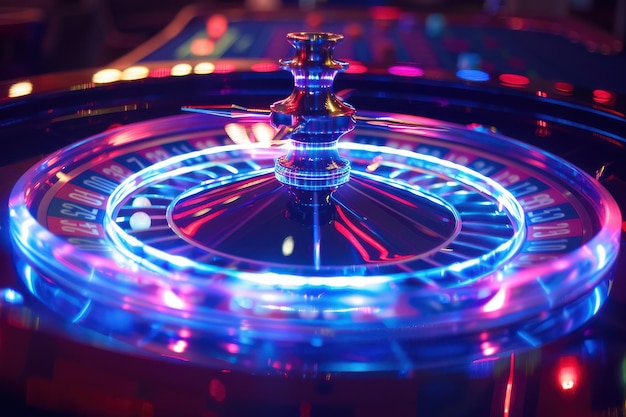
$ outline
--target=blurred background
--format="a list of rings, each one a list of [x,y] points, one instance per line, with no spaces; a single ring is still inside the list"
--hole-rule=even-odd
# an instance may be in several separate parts
[[[103,66],[139,46],[160,31],[187,5],[199,2],[192,0],[0,0],[0,79],[9,79],[37,74]],[[623,44],[626,21],[626,0],[381,0],[247,0],[243,1],[225,0],[214,0],[201,3],[217,10],[239,8],[254,12],[263,13],[280,8],[291,8],[304,11],[319,9],[349,11],[364,6],[396,6],[404,10],[422,13],[471,14],[486,14],[528,17],[548,20],[554,22],[579,21],[616,38]]]

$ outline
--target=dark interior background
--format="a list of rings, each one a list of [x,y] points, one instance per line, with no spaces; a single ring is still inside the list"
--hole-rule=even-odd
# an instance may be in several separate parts
[[[160,30],[185,6],[200,1],[188,0],[0,0],[0,79],[8,79],[25,76],[105,65],[144,42]],[[425,13],[435,12],[454,13],[490,13],[524,15],[555,20],[578,19],[623,39],[626,19],[626,0],[387,0],[315,0],[313,7],[325,9],[380,5],[396,6]],[[249,7],[264,0],[213,0],[201,2],[218,8]],[[298,0],[283,0],[282,6],[298,8]]]

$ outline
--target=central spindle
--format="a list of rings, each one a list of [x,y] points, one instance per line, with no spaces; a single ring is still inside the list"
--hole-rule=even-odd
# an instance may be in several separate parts
[[[334,47],[342,40],[344,36],[330,33],[310,33],[302,32],[288,34],[287,38],[296,50],[293,59],[280,62],[282,69],[291,71],[294,77],[294,88],[290,96],[271,105],[271,122],[274,127],[286,128],[291,142],[288,152],[277,160],[275,166],[275,175],[280,182],[291,187],[295,191],[311,191],[332,190],[348,181],[350,173],[350,166],[348,161],[340,157],[337,148],[337,143],[340,137],[355,127],[355,109],[335,96],[333,90],[333,82],[337,73],[349,67],[347,63],[334,60],[333,55]]]

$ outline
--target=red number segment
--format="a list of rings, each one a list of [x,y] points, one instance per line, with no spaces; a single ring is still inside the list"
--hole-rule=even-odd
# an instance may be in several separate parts
[[[71,183],[68,183],[61,188],[55,197],[58,198],[76,202],[85,205],[96,208],[104,208],[107,200],[107,196],[75,185]]]
[[[97,223],[57,217],[49,216],[47,222],[49,230],[55,234],[67,236],[88,237],[104,237],[105,233],[101,224]]]
[[[542,239],[566,238],[573,237],[582,236],[583,232],[582,224],[580,219],[571,219],[571,220],[551,222],[530,226],[527,228],[527,240],[532,241]]]

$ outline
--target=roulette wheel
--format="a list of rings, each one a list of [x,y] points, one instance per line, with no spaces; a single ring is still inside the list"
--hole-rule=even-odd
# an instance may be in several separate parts
[[[477,383],[478,400],[465,399],[459,409],[506,414],[548,413],[557,401],[545,401],[540,384],[518,382],[541,378],[540,363],[557,367],[560,390],[580,389],[585,355],[567,354],[567,341],[592,353],[613,348],[599,331],[619,308],[621,213],[626,199],[624,125],[619,94],[610,94],[605,105],[588,106],[545,90],[506,89],[479,81],[415,78],[416,67],[398,66],[391,72],[340,73],[349,67],[331,54],[342,37],[326,32],[296,32],[288,35],[296,54],[279,65],[293,73],[259,70],[226,59],[213,63],[209,74],[162,77],[158,65],[144,67],[152,77],[133,77],[134,71],[103,70],[83,84],[5,101],[3,135],[8,140],[4,166],[6,210],[2,225],[7,276],[2,280],[2,384],[27,410],[94,415],[245,415],[254,411],[275,415],[376,415],[381,412],[408,415],[453,413],[442,397],[461,384],[459,374]],[[114,83],[102,82],[108,73],[121,79]],[[373,392],[370,401],[357,401],[364,392]],[[505,82],[517,84],[521,77],[504,77]]]

